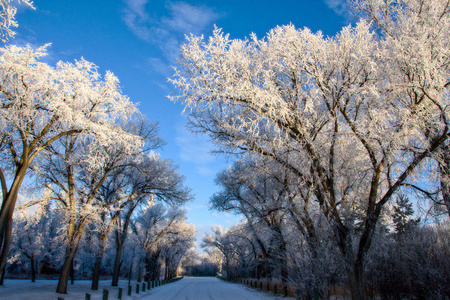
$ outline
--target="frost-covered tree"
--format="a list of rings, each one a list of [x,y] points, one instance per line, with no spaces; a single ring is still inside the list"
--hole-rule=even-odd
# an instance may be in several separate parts
[[[336,255],[337,251],[336,246],[324,228],[330,229],[315,206],[308,203],[307,194],[301,190],[293,179],[291,172],[278,163],[265,159],[244,160],[238,161],[231,167],[217,175],[216,182],[222,189],[211,197],[211,204],[214,209],[236,213],[244,216],[247,222],[246,227],[252,232],[253,238],[249,240],[255,249],[257,265],[255,278],[261,277],[273,280],[289,281],[293,287],[297,288],[299,295],[307,295],[311,297],[317,292],[321,298],[326,298],[331,284],[336,283],[342,270],[342,264],[337,263]]]
[[[65,136],[48,146],[40,164],[40,169],[36,171],[45,185],[51,189],[55,200],[60,202],[60,206],[66,217],[66,231],[65,242],[66,252],[57,289],[57,293],[67,293],[67,284],[71,265],[85,231],[91,222],[102,223],[100,218],[106,214],[114,203],[98,196],[101,187],[110,174],[116,170],[122,168],[131,163],[130,158],[138,155],[142,147],[142,137],[124,129],[124,137],[117,136],[119,140],[109,142],[99,139],[94,135],[80,135],[76,133]],[[121,198],[114,200],[120,206]]]
[[[188,252],[183,258],[181,264],[182,264],[181,269],[181,274],[192,276],[216,276],[219,270],[216,261],[213,260],[214,255],[211,251],[219,252],[216,248],[209,249],[207,253],[198,254],[195,248],[191,248]]]
[[[253,233],[252,232],[245,223],[239,223],[225,230],[221,226],[212,227],[212,234],[205,234],[202,238],[202,242],[201,246],[218,259],[217,262],[222,262],[223,266],[219,266],[219,270],[221,270],[221,275],[228,279],[232,280],[238,278],[254,277],[257,264],[257,256],[256,243],[252,238]],[[217,257],[217,253],[213,252],[213,248],[217,250],[222,254]]]
[[[181,235],[190,229],[189,225],[185,223],[186,217],[185,212],[177,208],[166,209],[162,204],[155,204],[147,207],[143,213],[137,218],[136,222],[132,224],[132,228],[138,239],[143,250],[139,265],[143,265],[146,271],[145,280],[157,280],[160,275],[161,260],[163,251],[167,249],[168,243],[172,240],[174,235]],[[141,276],[142,272],[139,266],[138,281]],[[177,242],[182,242],[182,239]]]
[[[16,0],[18,1],[10,0],[0,0],[0,40],[5,43],[10,39],[8,38],[14,37],[15,33],[11,28],[14,27],[18,27],[18,23],[15,19],[15,14],[16,16],[17,9],[15,5],[19,4],[23,4],[28,7],[34,9],[33,1],[29,0]]]
[[[175,223],[170,232],[165,238],[160,245],[161,251],[164,258],[164,268],[165,266],[164,276],[167,280],[176,277],[178,269],[181,267],[182,259],[191,253],[195,244],[195,240],[197,231],[194,225],[186,222],[186,216]]]
[[[118,80],[110,71],[102,78],[95,65],[83,59],[72,63],[60,62],[53,67],[41,61],[47,53],[47,45],[34,50],[30,46],[18,47],[13,45],[0,49],[0,101],[0,158],[0,175],[3,199],[0,214],[0,242],[2,249],[0,263],[0,269],[4,267],[9,249],[8,244],[11,220],[19,191],[27,171],[31,165],[36,163],[36,159],[44,150],[63,137],[69,142],[67,137],[86,136],[95,137],[97,144],[104,145],[120,141],[132,147],[141,143],[136,141],[134,135],[126,133],[121,126],[116,126],[118,121],[124,122],[136,112],[136,106],[130,102],[128,98],[121,93]]]
[[[19,208],[16,214],[13,227],[13,241],[12,256],[9,260],[10,263],[28,264],[30,270],[32,283],[36,281],[36,273],[40,263],[44,258],[49,248],[52,241],[50,204],[47,198],[33,205],[24,205]]]
[[[125,179],[125,183],[121,193],[122,197],[126,197],[134,200],[129,202],[120,212],[116,225],[116,229],[114,230],[116,249],[112,282],[112,286],[117,286],[118,284],[121,263],[122,253],[130,228],[130,223],[133,217],[136,215],[135,210],[141,205],[145,206],[156,201],[169,204],[175,206],[181,205],[192,199],[191,190],[184,185],[184,177],[178,172],[178,168],[173,162],[163,159],[158,155],[154,153],[150,153],[142,158],[139,163],[134,166],[124,173]]]
[[[298,30],[291,25],[278,27],[270,31],[265,38],[259,39],[254,35],[244,40],[232,40],[218,28],[206,42],[202,37],[191,36],[182,48],[178,66],[171,81],[177,89],[177,94],[171,99],[184,102],[189,111],[192,129],[209,135],[222,148],[254,153],[269,157],[283,165],[296,175],[298,185],[308,192],[309,200],[315,203],[326,218],[342,256],[353,299],[365,299],[364,271],[366,258],[383,208],[407,181],[427,182],[428,178],[419,176],[419,170],[447,139],[449,133],[448,120],[449,104],[450,14],[447,1],[398,0],[389,1],[376,0],[356,2],[376,14],[381,30],[375,30],[364,18],[354,26],[348,26],[332,37],[325,37],[320,33],[313,33],[308,29]]]
[[[386,51],[386,55],[391,54],[390,61],[393,75],[390,84],[399,92],[407,95],[417,103],[429,100],[441,113],[427,113],[427,125],[424,129],[426,135],[432,135],[441,130],[442,124],[449,125],[447,113],[448,109],[447,104],[444,99],[448,98],[448,88],[450,84],[448,76],[449,49],[448,34],[450,28],[449,19],[450,9],[448,1],[442,0],[433,1],[419,0],[380,0],[363,1],[351,0],[352,5],[355,10],[375,25],[381,32],[383,36],[383,45]],[[439,149],[433,156],[439,164],[439,169],[443,202],[450,217],[450,175],[449,170],[450,164],[448,140],[440,145]]]
[[[276,164],[267,164],[262,161],[257,162],[253,161],[238,161],[231,167],[217,175],[216,182],[223,189],[218,193],[214,194],[209,201],[215,210],[232,212],[245,216],[248,228],[252,231],[258,253],[259,261],[257,271],[257,277],[272,277],[273,269],[280,269],[281,281],[287,280],[286,243],[283,231],[284,224],[288,211],[287,207],[288,197],[294,197],[287,185],[287,177],[277,172],[283,168],[277,168]]]
[[[163,145],[163,140],[158,137],[158,124],[154,123],[149,123],[144,120],[139,120],[128,124],[134,132],[145,141],[145,146],[141,153],[127,158],[127,163],[117,168],[107,176],[96,195],[97,200],[108,206],[108,210],[102,212],[96,229],[98,232],[99,248],[97,253],[92,276],[92,290],[97,290],[99,281],[100,269],[108,237],[112,231],[118,227],[121,215],[125,210],[130,217],[134,209],[143,202],[150,196],[148,188],[148,184],[154,183],[153,181],[139,180],[140,186],[136,181],[139,177],[139,173],[143,177],[154,171],[153,165],[149,163],[155,155],[148,152],[155,150]]]

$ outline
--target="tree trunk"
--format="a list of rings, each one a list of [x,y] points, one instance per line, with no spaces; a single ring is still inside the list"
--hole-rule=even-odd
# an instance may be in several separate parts
[[[158,262],[160,255],[160,251],[159,251],[152,255],[153,256],[152,259],[153,262],[152,267],[152,280],[159,280],[160,274],[160,266]]]
[[[146,281],[146,282],[151,280],[151,261],[150,254],[151,253],[147,252],[144,260],[145,264],[144,265],[145,273],[144,277],[144,281]]]
[[[74,266],[73,257],[71,263],[70,267],[70,271],[71,285],[75,284],[74,283]]]
[[[77,247],[72,245],[68,245],[66,249],[66,252],[63,267],[62,265],[60,276],[58,283],[56,292],[58,293],[67,294],[67,288],[69,277],[70,275],[72,278],[72,285],[74,280],[73,275],[73,262],[77,249]]]
[[[21,185],[25,176],[25,170],[27,169],[22,167],[19,172],[14,181],[8,194],[3,199],[2,206],[0,212],[0,235],[3,241],[0,246],[1,247],[0,262],[0,271],[4,268],[8,259],[9,252],[9,248],[11,244],[12,221],[12,217],[14,212],[14,208],[16,205],[17,197]]]
[[[170,277],[170,260],[167,256],[165,259],[165,276],[164,274],[165,279],[171,278]]]
[[[155,260],[155,256],[153,253],[147,252],[146,257],[146,262],[145,266],[146,270],[146,276],[148,279],[149,280],[154,280],[156,279],[155,274],[155,266],[156,262]]]
[[[350,287],[352,300],[366,300],[365,291],[364,262],[364,259],[366,251],[370,245],[371,237],[370,233],[374,233],[368,227],[376,225],[376,219],[372,214],[372,218],[366,221],[365,226],[365,230],[360,240],[358,255],[354,254],[351,232],[344,227],[338,227],[335,229],[338,245],[344,261],[349,287]]]
[[[25,155],[27,151],[24,149],[24,155],[25,157],[21,165],[16,168],[16,174],[10,189],[5,195],[6,189],[6,183],[3,176],[3,173],[1,173],[2,188],[3,198],[2,205],[0,211],[0,236],[3,237],[3,243],[1,243],[0,268],[1,271],[5,267],[9,252],[10,242],[11,238],[12,218],[19,191],[24,179],[29,164],[28,159]],[[9,239],[9,243],[7,242]]]
[[[64,263],[61,270],[59,281],[58,283],[56,292],[59,293],[63,294],[67,294],[67,289],[70,271],[72,262],[72,258],[70,254],[71,253],[67,253],[65,258]]]
[[[1,272],[0,281],[0,285],[3,285],[5,276],[6,274],[6,266]]]
[[[12,223],[12,219],[10,219],[7,223],[5,229],[3,233],[3,237],[1,246],[0,263],[0,271],[5,272],[6,272],[6,263],[8,258],[9,250],[11,243]],[[3,281],[3,277],[0,281],[0,285],[3,285],[4,279]]]
[[[277,244],[277,257],[276,261],[277,261],[280,268],[280,270],[281,280],[283,284],[286,283],[288,275],[287,268],[287,255],[286,242],[285,242],[283,234],[279,225],[275,225],[277,226],[274,226],[274,230],[276,233],[275,241]]]
[[[33,282],[35,282],[36,276],[36,274],[35,259],[33,255],[30,258],[31,273],[32,281]]]
[[[364,267],[362,263],[361,262],[357,262],[352,265],[347,267],[347,275],[348,277],[352,300],[365,300],[366,298],[365,292],[364,271]]]
[[[129,287],[131,285],[131,281],[132,273],[133,262],[131,262],[129,270],[128,279],[128,283]]]
[[[124,244],[120,236],[119,234],[116,240],[116,253],[115,257],[112,282],[112,286],[118,286],[119,275],[120,271],[121,261],[120,263],[123,246],[123,244]]]
[[[105,251],[105,242],[106,238],[102,238],[104,237],[102,235],[100,238],[100,247],[98,253],[97,253],[93,271],[93,276],[91,290],[98,290],[99,281],[101,265],[103,256]]]
[[[450,147],[444,144],[442,144],[440,148],[441,148],[442,152],[442,159],[439,163],[441,180],[441,189],[443,197],[443,200],[447,210],[447,212],[450,218]]]
[[[92,281],[91,290],[98,290],[99,281],[102,258],[102,254],[101,256],[99,252],[96,257],[96,258],[93,270],[93,276]]]
[[[116,253],[113,273],[112,286],[118,286],[119,275],[121,263],[120,261],[123,248],[127,235],[128,228],[132,214],[135,208],[136,208],[136,204],[132,206],[131,206],[128,211],[124,220],[123,221],[123,227],[120,231],[116,231]],[[120,220],[120,215],[119,218]]]
[[[138,261],[138,273],[137,282],[142,282],[142,267],[140,259]]]

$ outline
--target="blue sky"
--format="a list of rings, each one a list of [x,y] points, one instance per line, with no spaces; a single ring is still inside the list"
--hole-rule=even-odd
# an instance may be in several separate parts
[[[344,0],[215,0],[178,1],[150,0],[34,0],[35,10],[20,8],[17,17],[19,24],[16,37],[11,43],[38,46],[52,42],[48,63],[53,64],[60,60],[69,61],[83,57],[87,60],[95,63],[103,74],[109,69],[119,78],[124,93],[134,102],[138,102],[141,111],[151,119],[160,121],[160,135],[168,142],[160,154],[165,158],[175,161],[180,167],[180,171],[186,178],[186,184],[195,192],[195,200],[188,205],[188,221],[195,224],[199,230],[199,237],[214,225],[229,226],[237,221],[238,217],[209,211],[208,206],[209,197],[218,189],[214,184],[215,174],[231,163],[227,158],[210,155],[213,146],[205,136],[195,136],[184,127],[186,123],[182,105],[170,102],[167,98],[173,88],[166,80],[172,75],[171,66],[175,64],[180,45],[184,42],[184,34],[210,35],[215,25],[234,38],[244,38],[255,32],[261,38],[271,29],[279,25],[293,24],[298,28],[308,27],[315,32],[320,30],[326,35],[333,35],[350,22],[350,17]]]

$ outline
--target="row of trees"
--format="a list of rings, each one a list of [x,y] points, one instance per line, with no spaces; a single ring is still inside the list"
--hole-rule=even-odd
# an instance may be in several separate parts
[[[112,212],[98,217],[104,221],[100,223],[91,223],[86,230],[78,245],[77,251],[70,265],[70,277],[80,279],[92,279],[92,289],[97,291],[100,275],[112,278],[112,285],[117,286],[119,277],[141,281],[158,280],[162,277],[169,278],[175,277],[185,255],[193,247],[196,231],[193,225],[186,223],[186,216],[184,211],[159,203],[146,202],[141,204],[131,220],[126,221],[126,215],[120,215],[120,221],[111,226],[111,234],[105,234],[104,227],[106,219],[111,219]],[[52,278],[60,272],[65,260],[67,232],[67,221],[64,210],[57,206],[53,207],[50,202],[40,202],[37,207],[30,208],[26,206],[20,207],[16,213],[13,229],[13,239],[8,267],[9,276],[31,276],[33,283],[39,275],[44,278]],[[129,221],[129,229],[125,237],[121,236],[123,229],[123,224]]]
[[[139,275],[142,261],[146,261],[147,277],[159,277],[160,257],[164,257],[166,276],[173,276],[184,252],[192,246],[195,229],[186,223],[184,213],[176,208],[192,198],[190,191],[184,184],[184,180],[173,163],[154,154],[164,143],[158,136],[158,124],[148,121],[121,91],[117,77],[109,71],[102,77],[96,65],[83,59],[70,63],[60,61],[53,67],[42,60],[47,54],[48,45],[38,48],[10,45],[0,49],[0,178],[2,190],[2,203],[0,213],[0,270],[4,272],[12,244],[14,253],[11,263],[20,264],[26,257],[33,275],[38,264],[61,268],[57,292],[66,293],[70,271],[79,266],[85,273],[80,252],[93,252],[96,259],[93,268],[93,289],[97,289],[103,257],[110,245],[115,244],[115,256],[113,268],[113,285],[117,285],[124,251],[133,251],[131,257],[136,259]],[[3,42],[13,35],[15,9],[10,0],[1,0],[2,18],[1,30]],[[20,214],[13,226],[13,217],[16,206],[20,202]],[[32,190],[22,191],[23,182],[33,186]],[[126,247],[131,234],[135,238],[131,246]],[[24,0],[24,4],[32,7],[32,1]],[[166,214],[163,203],[171,207]],[[52,249],[47,255],[43,249]],[[128,266],[133,267],[132,258]]]
[[[242,154],[254,165],[270,165],[269,173],[285,186],[281,195],[269,188],[264,190],[267,179],[248,175],[246,185],[258,192],[262,207],[245,207],[240,212],[247,218],[243,210],[262,215],[258,220],[273,228],[276,253],[284,253],[291,242],[310,249],[312,262],[316,263],[322,259],[322,245],[328,245],[336,255],[336,264],[322,267],[342,266],[353,299],[366,299],[366,283],[365,276],[371,251],[382,223],[383,212],[388,204],[404,193],[430,199],[437,208],[444,208],[450,216],[448,159],[450,62],[450,6],[447,0],[354,0],[349,2],[359,20],[355,26],[347,26],[332,38],[306,29],[298,30],[293,25],[277,27],[260,40],[254,35],[244,40],[232,40],[218,28],[206,42],[202,37],[190,36],[182,48],[179,63],[171,80],[177,90],[171,99],[185,103],[189,111],[192,130],[208,134],[223,152]],[[286,236],[281,228],[287,214],[295,234]],[[226,196],[239,197],[233,191],[213,198],[213,204]],[[281,217],[278,209],[272,209],[280,206],[287,208]],[[281,265],[288,257],[282,256],[276,258]],[[241,167],[231,172],[231,181]],[[285,277],[287,271],[282,269],[280,277]],[[266,255],[261,244],[261,255]],[[250,228],[255,224],[248,222]]]
[[[217,182],[222,189],[211,198],[211,206],[216,210],[237,214],[244,218],[243,222],[225,230],[219,227],[214,228],[212,233],[204,236],[203,243],[211,257],[218,256],[222,259],[216,260],[218,266],[223,266],[223,275],[230,279],[247,278],[280,281],[294,286],[299,297],[311,298],[317,293],[321,299],[326,299],[335,287],[347,286],[345,267],[327,221],[316,206],[311,203],[306,206],[296,194],[295,186],[288,180],[292,175],[275,163],[249,161],[236,163],[233,167],[220,173],[217,177]],[[448,285],[450,278],[447,274],[450,267],[448,260],[449,253],[450,230],[448,225],[422,225],[415,215],[411,203],[404,194],[400,194],[395,200],[384,208],[373,238],[373,245],[366,257],[365,274],[369,295],[390,298],[417,297],[427,299],[436,299],[449,294]],[[361,214],[355,214],[345,221],[352,224],[352,235],[357,239],[362,229]]]
[[[191,199],[190,190],[183,185],[184,180],[173,163],[161,158],[153,152],[164,144],[157,134],[158,125],[147,121],[127,98],[120,93],[117,78],[108,72],[102,82],[93,64],[83,60],[72,64],[59,62],[55,69],[38,60],[45,54],[45,47],[37,49],[10,46],[1,50],[2,90],[3,96],[2,119],[3,125],[1,145],[2,165],[1,174],[12,175],[11,188],[7,188],[7,179],[2,175],[3,197],[2,213],[5,219],[2,259],[5,263],[11,241],[12,216],[22,183],[28,171],[35,176],[29,179],[38,185],[37,200],[25,205],[41,201],[52,203],[52,207],[64,218],[64,237],[60,242],[66,246],[57,292],[66,293],[70,269],[84,234],[93,225],[99,232],[100,250],[97,256],[98,263],[94,275],[98,283],[98,272],[106,241],[112,230],[118,226],[122,228],[117,233],[118,245],[113,284],[117,286],[121,253],[137,208],[146,203],[165,202],[173,206],[179,206]]]

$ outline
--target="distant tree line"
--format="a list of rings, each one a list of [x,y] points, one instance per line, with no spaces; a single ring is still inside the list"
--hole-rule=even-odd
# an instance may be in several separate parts
[[[219,267],[216,263],[211,260],[209,256],[202,255],[192,256],[193,259],[185,261],[185,265],[183,267],[183,274],[190,276],[217,276],[218,274]]]

